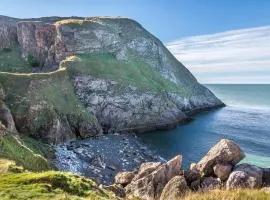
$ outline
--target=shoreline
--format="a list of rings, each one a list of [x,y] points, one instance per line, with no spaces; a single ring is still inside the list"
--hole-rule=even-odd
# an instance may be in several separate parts
[[[92,138],[80,140],[76,140],[55,146],[55,157],[52,161],[57,170],[64,171],[69,171],[79,175],[94,179],[98,183],[107,185],[113,183],[115,175],[119,172],[124,171],[135,171],[143,162],[165,162],[166,160],[162,158],[154,152],[148,149],[148,147],[142,143],[138,137],[134,134],[128,133],[130,134],[109,134]]]

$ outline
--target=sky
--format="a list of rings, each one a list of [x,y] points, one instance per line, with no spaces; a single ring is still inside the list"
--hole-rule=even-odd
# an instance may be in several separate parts
[[[0,0],[0,15],[5,15],[15,17],[23,18],[47,16],[123,16],[133,18],[143,25],[146,29],[159,38],[171,51],[196,77],[201,83],[270,83],[270,50],[269,40],[270,12],[270,0],[74,0]]]

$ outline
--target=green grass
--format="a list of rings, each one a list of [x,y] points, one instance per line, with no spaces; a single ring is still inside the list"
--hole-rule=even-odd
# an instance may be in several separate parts
[[[19,47],[16,45],[15,45],[10,49],[0,49],[0,71],[7,72],[23,72],[28,73],[32,71],[32,68],[28,62],[21,58]]]
[[[95,77],[104,78],[115,80],[119,83],[119,87],[124,88],[128,86],[135,86],[140,91],[161,92],[168,91],[181,93],[185,93],[184,89],[172,82],[164,78],[159,72],[155,70],[149,65],[145,63],[133,60],[126,61],[120,61],[116,59],[113,55],[107,54],[101,54],[99,53],[90,55],[86,54],[78,55],[72,59],[68,58],[62,63],[61,67],[66,68],[73,74],[87,74],[91,75]]]
[[[44,157],[48,157],[50,156],[52,152],[49,146],[48,146],[37,141],[33,139],[24,137],[24,139],[23,139],[19,136],[14,134],[8,133],[8,134],[4,136],[0,136],[0,157],[8,159],[13,160],[19,165],[21,165],[26,169],[34,171],[40,171],[47,170],[51,169],[50,164],[46,158]]]
[[[96,184],[92,181],[88,179],[68,173],[52,171],[46,171],[48,172],[36,173],[31,172],[17,173],[5,173],[1,174],[0,179],[0,199],[3,200],[11,200],[9,199],[17,200],[36,199],[40,200],[45,199],[87,199],[95,200],[116,199],[112,193],[104,190],[99,189]]]
[[[64,120],[68,117],[70,123],[85,122],[89,124],[93,123],[93,117],[85,108],[81,101],[76,97],[71,78],[66,70],[60,70],[51,73],[35,74],[7,73],[0,72],[0,84],[4,89],[6,96],[5,102],[11,109],[11,111],[16,120],[17,125],[24,134],[32,135],[36,138],[42,138],[38,135],[46,134],[49,128],[52,123],[52,119],[59,118],[63,118]],[[31,106],[42,107],[36,112],[29,112]]]

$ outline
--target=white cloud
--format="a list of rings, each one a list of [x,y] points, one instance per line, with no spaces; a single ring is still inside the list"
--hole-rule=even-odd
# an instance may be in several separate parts
[[[193,73],[200,82],[205,83],[213,83],[213,79],[217,83],[225,83],[227,79],[229,83],[270,83],[270,26],[230,31],[215,34],[189,37],[170,42],[166,45],[171,52]]]

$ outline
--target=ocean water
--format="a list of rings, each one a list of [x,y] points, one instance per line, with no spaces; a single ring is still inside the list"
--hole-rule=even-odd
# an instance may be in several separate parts
[[[194,116],[194,121],[185,125],[179,126],[175,129],[167,131],[163,131],[141,134],[139,136],[143,143],[147,144],[149,148],[157,152],[165,159],[169,159],[177,154],[182,154],[184,159],[184,167],[188,167],[191,162],[198,162],[208,151],[211,147],[217,143],[220,139],[225,138],[233,140],[238,143],[246,154],[246,158],[242,161],[248,163],[255,164],[262,167],[270,167],[270,85],[205,85],[228,106],[211,111],[203,112]]]

